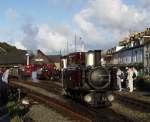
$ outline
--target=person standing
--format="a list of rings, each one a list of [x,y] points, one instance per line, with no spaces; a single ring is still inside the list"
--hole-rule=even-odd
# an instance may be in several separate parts
[[[10,118],[9,113],[7,106],[8,98],[8,80],[9,70],[7,67],[6,70],[5,69],[4,74],[1,68],[0,71],[1,69],[0,73],[1,77],[0,86],[0,109],[1,107],[0,112],[0,122],[10,122]]]
[[[123,79],[123,77],[122,79],[123,73],[120,68],[118,68],[117,73],[117,84],[119,88],[119,91],[122,91],[122,87],[121,83]]]
[[[9,71],[10,71],[8,67],[5,68],[7,69],[5,69],[3,74],[2,77],[2,81],[1,86],[2,84],[2,88],[3,94],[2,92],[3,100],[6,102],[8,98],[8,89],[9,75]]]
[[[128,83],[128,78],[127,80],[128,74],[128,67],[126,67],[124,72],[124,76],[125,88],[128,89],[129,88]]]
[[[35,66],[33,66],[32,71],[32,81],[34,82],[38,82],[37,75],[37,67]]]
[[[2,76],[2,81],[6,83],[7,85],[8,83],[9,71],[10,71],[8,67],[7,67],[5,71]]]
[[[0,82],[2,82],[2,74],[3,76],[2,68],[0,68]]]
[[[132,68],[133,72],[133,78],[135,81],[138,76],[138,72],[136,68],[134,67]]]
[[[128,70],[128,74],[127,78],[128,82],[129,92],[133,92],[133,69],[130,67]]]
[[[134,87],[133,87],[135,91],[136,87],[135,88],[136,85],[136,81],[138,76],[138,72],[136,68],[134,66],[133,69],[133,83]]]

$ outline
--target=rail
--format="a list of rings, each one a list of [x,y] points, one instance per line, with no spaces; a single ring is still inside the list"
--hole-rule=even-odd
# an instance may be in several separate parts
[[[92,122],[90,121],[97,122],[101,121],[106,122],[113,122],[111,121],[120,122],[120,121],[127,122],[125,121],[132,122],[125,116],[124,116],[110,108],[92,108],[88,106],[83,105],[65,96],[63,96],[60,94],[53,94],[53,92],[49,92],[55,89],[49,90],[47,86],[49,83],[49,86],[54,86],[54,85],[59,86],[58,88],[59,90],[60,86],[61,85],[55,84],[52,85],[51,82],[46,83],[47,85],[45,85],[41,86],[41,82],[38,86],[37,84],[39,83],[29,83],[12,81],[11,80],[10,85],[13,87],[20,88],[22,92],[24,92],[26,93],[33,98],[40,101],[53,108],[68,115],[73,118],[77,118],[82,121],[85,122]]]

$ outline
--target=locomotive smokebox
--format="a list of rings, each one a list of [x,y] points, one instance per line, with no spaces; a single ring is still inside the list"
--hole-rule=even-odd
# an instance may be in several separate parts
[[[90,71],[88,74],[88,82],[91,87],[97,90],[102,90],[108,88],[110,81],[109,73],[108,72],[105,68],[101,67],[96,67],[98,68],[94,68],[91,70]]]
[[[101,66],[101,50],[95,50],[93,51],[88,51],[86,57],[86,65],[89,66],[95,67],[100,66]]]

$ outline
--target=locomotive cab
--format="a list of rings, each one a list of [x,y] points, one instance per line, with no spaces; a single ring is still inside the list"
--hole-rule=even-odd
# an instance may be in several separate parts
[[[78,52],[72,53],[66,56],[67,63],[66,68],[63,68],[62,75],[63,75],[62,80],[64,89],[68,95],[76,99],[78,99],[89,104],[94,107],[110,105],[110,101],[114,100],[113,99],[112,95],[108,94],[110,82],[110,75],[107,69],[101,66],[101,50],[93,50],[95,51],[82,52]]]

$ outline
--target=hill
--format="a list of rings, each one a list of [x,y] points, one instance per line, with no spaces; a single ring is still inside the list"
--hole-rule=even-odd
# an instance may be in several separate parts
[[[21,64],[25,64],[26,62],[26,53],[28,53],[24,50],[17,49],[16,47],[8,44],[4,42],[0,42],[0,65],[10,65]]]
[[[22,52],[23,50],[18,49],[14,46],[10,45],[5,42],[0,42],[0,53],[4,53],[15,52]]]

